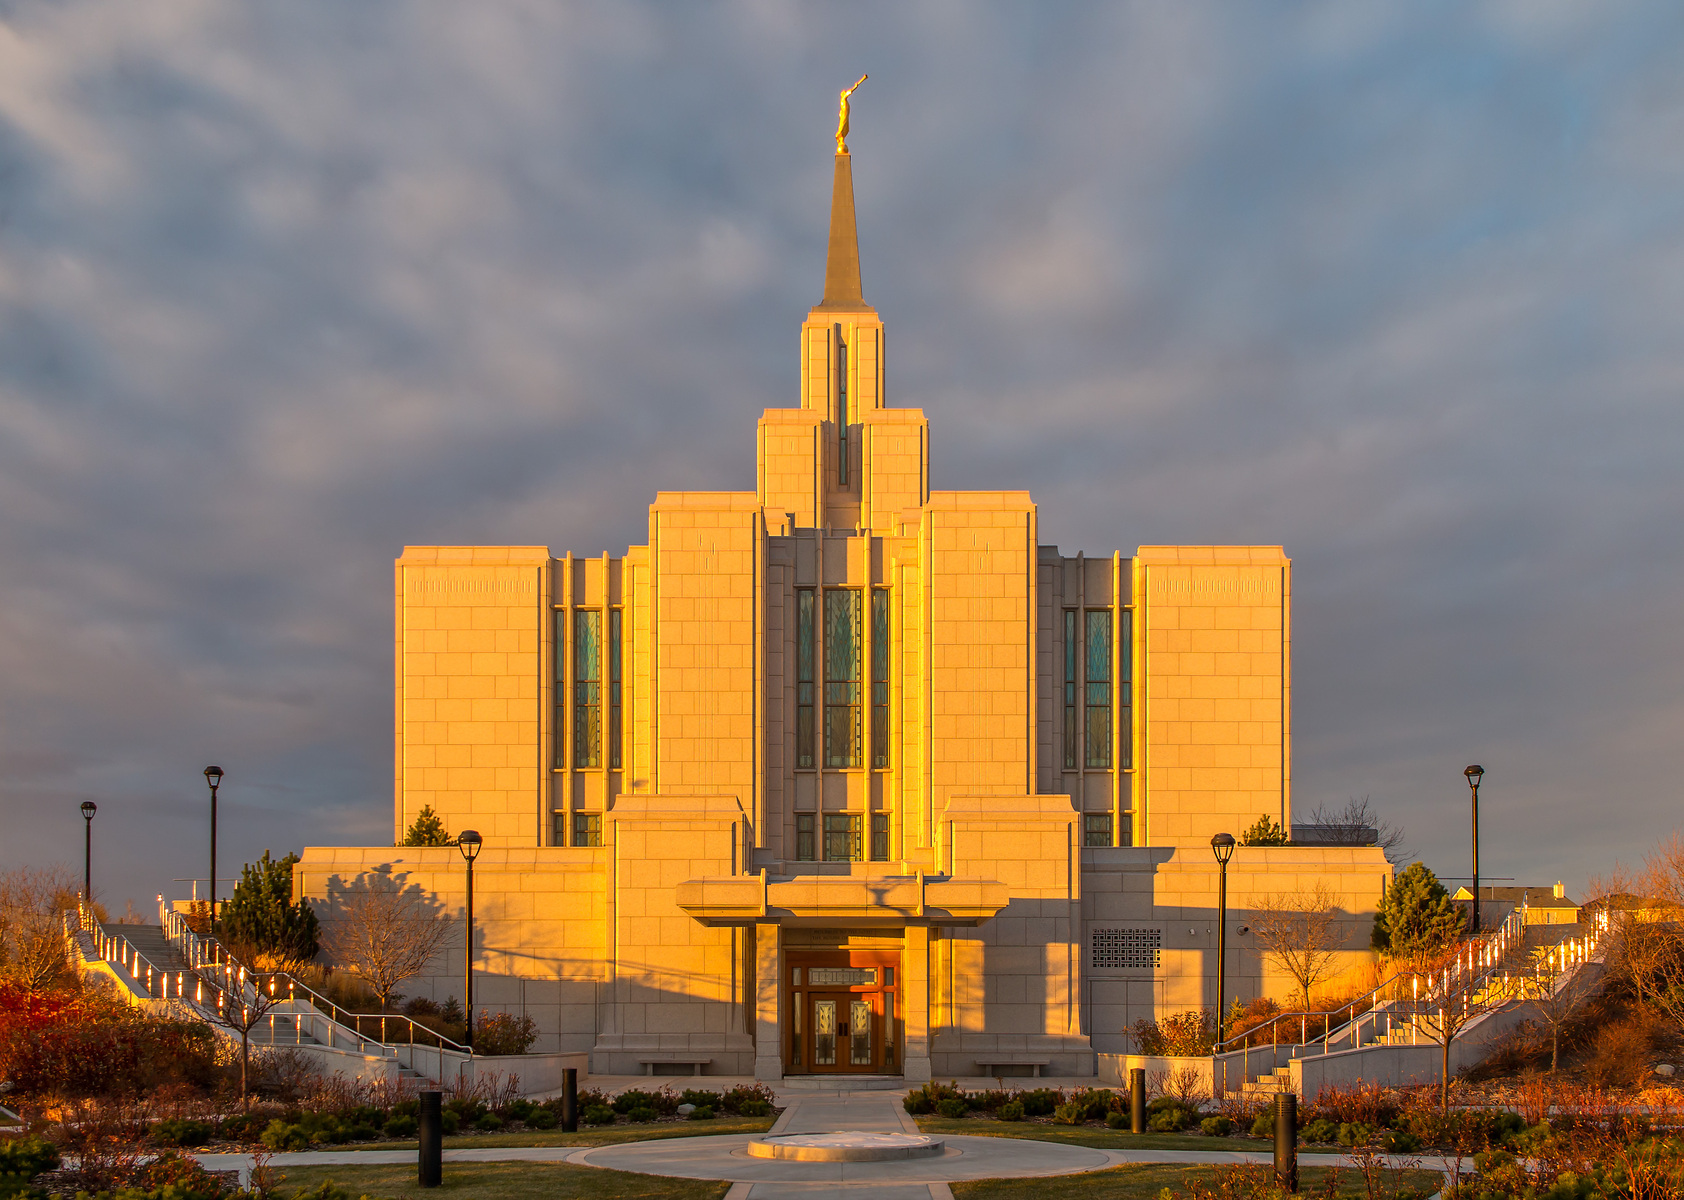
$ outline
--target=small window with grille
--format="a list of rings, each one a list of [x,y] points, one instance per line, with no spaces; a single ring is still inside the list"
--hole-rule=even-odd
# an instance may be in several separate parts
[[[1091,930],[1091,969],[1154,969],[1161,966],[1162,930],[1154,928],[1099,927]]]

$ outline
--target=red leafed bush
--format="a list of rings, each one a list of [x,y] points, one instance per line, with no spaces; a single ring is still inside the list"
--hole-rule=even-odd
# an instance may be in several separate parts
[[[30,992],[14,984],[0,982],[0,1078],[10,1079],[19,1098],[65,1098],[132,1094],[171,1082],[210,1085],[216,1076],[213,1033],[198,1023],[163,1020],[146,1015],[108,996],[87,990],[57,990]]]

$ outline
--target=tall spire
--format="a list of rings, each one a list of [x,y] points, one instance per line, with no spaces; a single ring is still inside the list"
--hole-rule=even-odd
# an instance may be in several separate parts
[[[835,161],[831,218],[823,298],[816,309],[824,310],[873,311],[863,300],[860,270],[850,154],[844,151],[836,154]]]

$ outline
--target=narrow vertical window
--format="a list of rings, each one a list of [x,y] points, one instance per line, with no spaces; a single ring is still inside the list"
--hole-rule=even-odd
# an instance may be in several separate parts
[[[574,630],[574,767],[579,768],[595,768],[601,766],[601,613],[594,610],[575,610]]]
[[[862,822],[860,814],[843,814],[831,813],[823,816],[824,854],[825,861],[859,861],[863,859]]]
[[[796,857],[798,861],[816,861],[815,816],[810,813],[798,813],[796,817]]]
[[[601,847],[601,814],[578,812],[573,815],[573,846],[578,847]]]
[[[1084,845],[1088,847],[1108,847],[1113,844],[1112,829],[1112,819],[1110,813],[1098,814],[1084,814]]]
[[[861,658],[861,615],[860,592],[856,589],[830,589],[825,591],[825,717],[824,740],[825,765],[830,768],[855,768],[862,765]]]
[[[1086,742],[1085,765],[1090,768],[1109,768],[1111,763],[1111,614],[1108,610],[1088,610],[1086,614],[1086,685],[1085,708]]]
[[[796,593],[797,607],[796,663],[797,694],[796,731],[796,755],[798,768],[813,768],[815,764],[814,664],[815,660],[815,592],[811,589],[798,589]]]
[[[566,754],[566,733],[570,707],[566,670],[567,647],[571,636],[567,611],[563,609],[554,612],[554,681],[553,766],[558,769],[566,768],[568,764]],[[565,845],[565,829],[558,834],[557,845]]]
[[[839,483],[844,486],[849,483],[847,375],[847,348],[840,336],[840,325],[836,325],[837,349],[837,386],[838,408],[839,450]]]
[[[872,591],[872,718],[871,730],[872,750],[872,767],[877,768],[888,768],[890,739],[889,710],[890,620],[888,589],[879,588]]]
[[[610,626],[609,651],[609,702],[610,708],[609,731],[609,764],[612,769],[621,769],[623,765],[622,740],[622,609],[612,609],[609,614]]]
[[[889,815],[885,813],[873,813],[871,817],[871,857],[873,861],[884,862],[889,860]]]
[[[1124,610],[1120,612],[1118,632],[1119,676],[1117,691],[1118,713],[1118,726],[1120,745],[1120,767],[1132,769],[1132,611]]]
[[[1077,634],[1077,615],[1075,609],[1066,609],[1063,614],[1064,683],[1063,688],[1063,744],[1064,768],[1071,771],[1079,766],[1078,749],[1077,690],[1079,683],[1079,646]]]

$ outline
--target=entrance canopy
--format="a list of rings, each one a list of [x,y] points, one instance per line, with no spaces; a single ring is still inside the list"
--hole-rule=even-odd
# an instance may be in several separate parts
[[[900,928],[908,925],[977,926],[993,918],[1009,901],[1007,886],[997,880],[919,875],[860,878],[845,876],[803,876],[774,880],[763,871],[759,875],[693,879],[677,885],[676,904],[704,926],[720,926],[767,923],[798,927]]]

